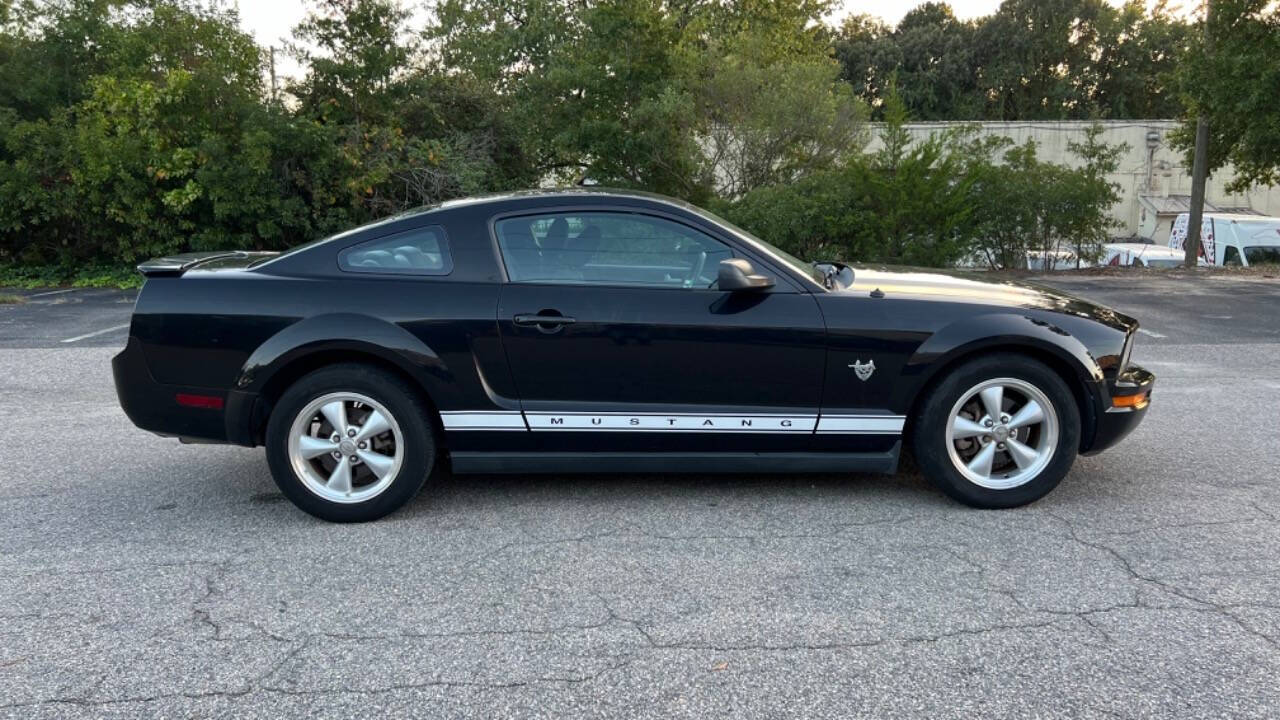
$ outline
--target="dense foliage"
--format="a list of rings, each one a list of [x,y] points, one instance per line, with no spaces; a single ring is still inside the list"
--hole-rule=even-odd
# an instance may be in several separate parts
[[[1118,150],[1083,137],[1072,167],[1042,162],[1034,150],[958,129],[928,137],[913,136],[902,123],[914,119],[1169,117],[1181,113],[1167,79],[1191,40],[1188,27],[1158,5],[1149,13],[1136,1],[1117,9],[1099,0],[1005,0],[997,13],[974,22],[957,21],[945,4],[922,4],[893,29],[861,16],[833,29],[825,0],[435,0],[427,29],[412,28],[407,4],[392,0],[314,0],[287,49],[305,69],[302,76],[278,86],[267,75],[268,53],[240,28],[235,11],[210,0],[0,0],[0,265],[10,277],[48,278],[50,268],[119,267],[146,257],[184,250],[285,247],[409,207],[487,191],[581,181],[660,192],[713,206],[760,235],[802,256],[941,265],[974,258],[1017,266],[1030,250],[1069,246],[1087,253],[1110,231],[1106,212],[1117,196],[1104,177]],[[1215,155],[1245,166],[1275,138],[1237,128]],[[1258,19],[1259,67],[1274,43],[1274,29]]]
[[[1173,139],[1186,150],[1189,165],[1194,146],[1196,115],[1203,114],[1208,120],[1210,137],[1208,157],[1210,170],[1218,169],[1229,163],[1236,168],[1231,190],[1241,191],[1255,184],[1273,185],[1280,182],[1280,69],[1280,4],[1263,0],[1215,0],[1207,39],[1198,35],[1188,60],[1180,67],[1179,85],[1192,112],[1188,113],[1189,121]]]
[[[470,80],[417,64],[412,50],[396,42],[408,33],[405,14],[387,0],[324,0],[297,32],[308,48],[309,72],[291,91],[290,103],[272,97],[264,84],[264,50],[239,28],[236,13],[193,0],[61,0],[5,4],[0,42],[0,262],[25,264],[125,262],[182,250],[285,247],[394,211],[467,193],[529,185],[537,179],[511,129],[514,123],[496,97]]]
[[[946,3],[926,2],[909,11],[894,29],[866,15],[849,17],[835,34],[834,47],[845,77],[865,100],[879,110],[889,84],[895,78],[910,116],[922,120],[1036,120],[1114,118],[1172,118],[1182,114],[1172,78],[1191,41],[1194,28],[1170,12],[1168,0],[1158,0],[1149,11],[1141,0],[1130,0],[1118,8],[1102,0],[1005,0],[994,14],[971,21],[958,20]]]
[[[892,91],[886,100],[886,121],[880,133],[880,150],[836,170],[815,173],[795,183],[758,189],[722,211],[734,221],[803,257],[927,266],[974,264],[1010,268],[1026,267],[1029,253],[1041,253],[1044,268],[1059,265],[1055,251],[1070,251],[1077,259],[1095,260],[1113,229],[1107,210],[1118,200],[1118,188],[1106,179],[1124,148],[1100,143],[1097,125],[1070,148],[1080,162],[1075,169],[1037,159],[1034,143],[1015,147],[1006,137],[978,137],[972,128],[961,127],[913,141],[904,127],[904,104]]]

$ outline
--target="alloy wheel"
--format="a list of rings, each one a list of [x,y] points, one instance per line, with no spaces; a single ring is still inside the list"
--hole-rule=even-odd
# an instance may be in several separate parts
[[[288,455],[294,471],[309,491],[326,500],[338,503],[359,503],[372,499],[387,489],[397,477],[404,459],[403,434],[394,416],[381,404],[369,397],[353,392],[337,392],[324,395],[313,400],[297,414],[288,437]]]
[[[1005,490],[1020,486],[1032,480],[1050,463],[1057,448],[1060,436],[1057,412],[1045,393],[1030,383],[1016,378],[997,378],[980,383],[962,394],[949,415],[945,438],[949,455],[955,468],[970,482],[988,489]]]

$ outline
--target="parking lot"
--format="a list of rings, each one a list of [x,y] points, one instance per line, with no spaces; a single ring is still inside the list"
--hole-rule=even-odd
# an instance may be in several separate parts
[[[457,476],[430,485],[408,508],[372,525],[338,526],[314,520],[283,500],[269,477],[262,449],[182,445],[135,429],[117,406],[108,361],[125,343],[131,294],[85,289],[26,297],[23,304],[0,305],[0,406],[6,427],[0,450],[0,715],[15,717],[359,716],[894,717],[1276,717],[1280,701],[1280,281],[1259,278],[1055,277],[1054,284],[1137,316],[1145,326],[1133,358],[1159,375],[1151,412],[1137,432],[1109,454],[1080,459],[1064,483],[1042,502],[1014,511],[975,511],[949,501],[908,468],[900,476]]]

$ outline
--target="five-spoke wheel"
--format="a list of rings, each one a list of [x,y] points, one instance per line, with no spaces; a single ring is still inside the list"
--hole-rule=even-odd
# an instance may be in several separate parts
[[[326,520],[344,522],[373,520],[405,504],[422,485],[434,465],[435,445],[430,411],[417,389],[395,374],[368,365],[342,364],[315,371],[290,386],[274,405],[269,419],[266,440],[268,461],[274,478],[284,494],[302,509]]]
[[[913,453],[924,474],[952,497],[978,507],[1011,507],[1031,502],[1048,493],[1060,482],[1074,461],[1078,449],[1080,433],[1079,407],[1065,379],[1047,365],[1024,355],[1000,353],[971,360],[951,370],[926,393],[912,421]]]
[[[1012,488],[1031,480],[1049,463],[1057,447],[1059,434],[1056,409],[1044,393],[1029,382],[1014,378],[997,378],[980,383],[963,394],[953,407],[946,437],[950,457],[957,470],[973,483],[992,489]]]
[[[404,444],[399,425],[391,412],[368,396],[349,392],[339,392],[324,395],[312,401],[297,415],[290,432],[289,451],[294,470],[311,492],[333,502],[344,503],[364,502],[384,491],[395,479],[403,460]]]

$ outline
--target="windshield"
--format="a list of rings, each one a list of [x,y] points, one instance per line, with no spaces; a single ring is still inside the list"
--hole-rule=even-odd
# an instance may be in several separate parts
[[[1244,248],[1244,252],[1246,260],[1249,265],[1262,264],[1280,264],[1280,246],[1254,246]]]
[[[798,258],[750,233],[719,216],[704,209],[689,205],[688,208],[730,231],[749,244],[773,257],[797,272],[811,279],[816,283],[825,287],[823,274],[810,263]]]

